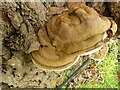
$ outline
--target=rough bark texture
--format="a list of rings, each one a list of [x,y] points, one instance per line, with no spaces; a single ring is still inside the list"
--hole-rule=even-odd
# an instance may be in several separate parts
[[[20,2],[16,2],[8,3],[10,2],[4,3],[6,2],[2,3],[2,21],[1,19],[2,25],[2,32],[0,30],[0,33],[2,33],[2,44],[0,42],[0,45],[2,45],[2,80],[1,82],[4,86],[5,87],[11,87],[26,88],[30,87],[34,88],[36,87],[45,88],[45,87],[49,88],[53,88],[62,83],[63,79],[64,72],[54,72],[44,71],[39,69],[34,66],[29,55],[29,53],[35,50],[38,50],[40,44],[38,40],[38,38],[36,34],[42,25],[50,18],[47,14],[47,10],[48,8],[53,6],[60,7],[65,7],[66,3],[62,2],[63,3],[49,2],[34,3],[28,2],[24,3]],[[85,4],[96,9],[101,15],[105,15],[106,16],[111,17],[115,20],[118,25],[118,31],[116,35],[119,36],[120,34],[120,2],[118,3],[106,3],[100,2],[102,3],[87,3]],[[0,39],[1,41],[1,37]]]

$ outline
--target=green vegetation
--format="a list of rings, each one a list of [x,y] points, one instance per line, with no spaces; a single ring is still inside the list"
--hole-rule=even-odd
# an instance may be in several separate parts
[[[119,39],[117,43],[118,49],[119,52],[120,50],[120,41]]]
[[[83,85],[82,83],[82,86],[79,82],[79,88],[85,88],[83,89],[88,88],[118,88],[118,76],[117,71],[118,73],[118,68],[119,64],[118,66],[117,55],[119,49],[120,52],[120,42],[113,42],[109,44],[109,50],[104,60],[100,62],[100,64],[94,68],[99,72],[97,73],[101,74],[102,80],[97,80],[93,79],[93,78],[87,81],[88,82]],[[73,69],[68,69],[67,71],[66,69],[65,80],[71,73],[72,71],[73,73]]]
[[[108,54],[106,56],[105,60],[102,61],[98,67],[95,68],[98,70],[99,70],[103,77],[103,78],[102,82],[94,81],[96,80],[91,80],[85,85],[80,88],[118,88],[118,74],[117,76],[118,67],[117,56],[118,48],[120,48],[120,44],[118,45],[116,45],[116,42],[113,42],[113,43],[109,45],[109,49],[110,47]]]

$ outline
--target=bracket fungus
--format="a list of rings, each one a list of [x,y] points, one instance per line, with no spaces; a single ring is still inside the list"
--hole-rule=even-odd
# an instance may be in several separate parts
[[[112,20],[106,17],[99,15],[93,8],[89,7],[82,3],[75,3],[71,2],[67,4],[68,8],[68,11],[62,13],[57,15],[53,16],[51,20],[50,20],[38,31],[38,35],[40,44],[40,46],[39,50],[33,51],[31,54],[33,63],[38,67],[44,69],[55,71],[57,71],[64,70],[69,68],[77,62],[80,56],[92,54],[97,52],[101,50],[101,51],[100,54],[103,51],[103,54],[96,55],[99,56],[101,59],[103,55],[104,56],[106,50],[106,42],[110,40],[117,30],[117,26],[115,22]],[[103,50],[102,51],[101,49],[103,48]]]

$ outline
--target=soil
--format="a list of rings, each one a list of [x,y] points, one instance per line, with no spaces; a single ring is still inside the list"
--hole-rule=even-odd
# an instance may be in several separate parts
[[[51,71],[46,71],[36,68],[34,64],[32,63],[31,58],[29,54],[33,51],[38,49],[40,44],[38,40],[37,33],[41,26],[45,25],[44,24],[51,16],[46,13],[49,11],[47,11],[49,7],[54,7],[52,6],[66,8],[66,2],[41,2],[37,3],[33,2],[11,2],[13,3],[7,2],[2,2],[1,4],[2,19],[0,20],[2,24],[2,31],[0,31],[0,52],[0,58],[2,58],[2,73],[1,71],[2,76],[2,80],[0,80],[1,85],[2,83],[3,88],[54,88],[62,83],[64,79],[64,77],[66,73],[65,71],[57,72]],[[120,39],[120,2],[85,2],[88,6],[92,7],[97,10],[96,11],[102,15],[112,18],[116,22],[118,26],[118,30],[116,34],[116,39]],[[80,80],[81,76],[85,80],[84,76],[85,70],[82,76],[78,75],[73,82],[74,83],[67,86],[69,87],[78,86],[76,85]],[[72,69],[76,69],[82,63],[78,62],[77,64],[72,67]],[[95,70],[92,65],[88,67],[91,67],[94,72],[99,72]],[[96,73],[91,73],[91,77],[93,74],[96,75],[94,74]],[[88,58],[83,58],[84,60]]]

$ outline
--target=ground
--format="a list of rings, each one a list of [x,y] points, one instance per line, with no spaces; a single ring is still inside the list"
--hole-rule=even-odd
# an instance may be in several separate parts
[[[2,40],[0,37],[0,41],[2,41],[2,43],[0,42],[1,47],[2,51],[0,54],[2,59],[2,71],[1,73],[2,79],[0,80],[3,87],[4,88],[54,88],[59,85],[76,69],[83,63],[81,62],[88,59],[88,57],[87,56],[80,59],[78,63],[71,68],[65,71],[57,72],[51,71],[53,72],[47,71],[46,71],[36,68],[34,64],[32,63],[31,58],[29,53],[32,51],[36,50],[40,47],[39,46],[38,38],[36,34],[42,25],[51,17],[48,13],[47,10],[48,8],[53,6],[65,8],[66,4],[65,2],[45,2],[33,3],[29,2],[25,3],[20,2],[4,3],[1,3],[1,8],[0,8],[2,13],[0,16],[2,16],[2,31],[0,31],[0,35],[2,35]],[[95,87],[103,88],[101,87],[107,88],[105,87],[112,88],[116,88],[118,87],[117,83],[117,71],[116,64],[120,59],[120,50],[119,52],[120,45],[119,40],[120,42],[120,2],[104,2],[97,2],[91,3],[93,2],[89,2],[85,4],[96,9],[96,11],[102,15],[112,18],[116,22],[118,26],[118,30],[114,39],[109,46],[109,51],[107,55],[105,60],[99,64],[95,62],[94,62],[85,69],[82,73],[75,76],[73,80],[69,81],[67,85],[64,87],[73,87],[71,88],[86,87],[84,88],[92,87],[97,88]],[[111,80],[111,82],[107,84],[107,80],[112,79],[112,77],[115,77],[116,79]],[[111,77],[105,76],[106,74],[110,73]],[[110,72],[108,72],[112,70],[114,71]],[[106,85],[109,84],[111,85]]]

